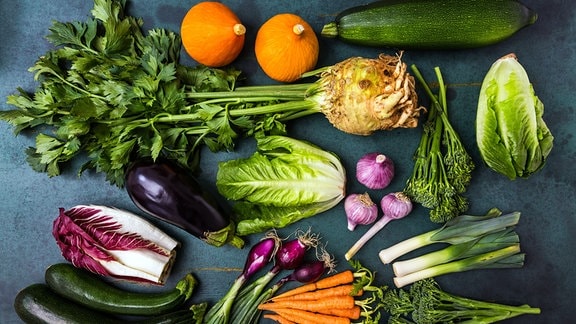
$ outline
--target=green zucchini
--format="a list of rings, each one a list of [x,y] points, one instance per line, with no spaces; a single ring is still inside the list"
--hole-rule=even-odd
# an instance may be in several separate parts
[[[97,311],[78,304],[54,292],[47,284],[33,284],[21,290],[14,299],[14,308],[17,314],[24,322],[33,324],[38,323],[95,324],[114,324],[127,323],[125,319]],[[152,317],[143,318],[127,322],[132,324],[189,324],[198,322],[192,309],[184,309]]]
[[[105,281],[100,277],[86,270],[78,268],[68,263],[60,263],[49,266],[45,273],[45,283],[57,293],[77,303],[96,310],[108,313],[128,315],[154,315],[169,312],[184,304],[191,296],[197,282],[191,274],[186,275],[183,279],[178,282],[175,288],[162,292],[149,293],[126,291]]]
[[[534,23],[537,19],[537,13],[516,0],[381,0],[365,5],[350,8],[341,12],[334,21],[324,25],[320,35],[327,37],[336,38],[349,43],[368,46],[423,50],[446,50],[474,48],[495,44],[508,38],[521,29]]]
[[[18,316],[26,323],[68,323],[72,324],[76,323],[81,324],[120,323],[120,320],[94,310],[79,305],[57,294],[45,284],[33,284],[21,290],[16,296],[14,302],[14,308]]]

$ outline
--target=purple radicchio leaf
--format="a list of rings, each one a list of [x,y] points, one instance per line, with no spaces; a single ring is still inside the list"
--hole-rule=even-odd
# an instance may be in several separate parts
[[[137,281],[149,281],[157,283],[163,283],[169,272],[175,257],[175,249],[178,243],[153,225],[140,217],[131,213],[117,209],[103,206],[77,206],[67,211],[60,207],[60,213],[53,225],[53,235],[62,253],[63,257],[77,267],[86,269],[97,274]]]

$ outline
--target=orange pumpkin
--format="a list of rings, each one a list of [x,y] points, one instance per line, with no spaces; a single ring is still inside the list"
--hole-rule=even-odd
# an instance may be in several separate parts
[[[211,67],[219,67],[227,65],[234,61],[238,56],[243,48],[244,44],[246,29],[237,16],[230,8],[219,2],[205,1],[195,5],[188,11],[183,20],[181,26],[181,31],[182,43],[187,53],[196,61],[201,64]]]
[[[257,34],[255,44],[255,55],[260,66],[269,77],[275,80],[283,82],[293,82],[300,78],[302,74],[311,70],[316,66],[319,53],[319,44],[318,39],[312,27],[305,21],[297,15],[289,13],[282,13],[274,16],[264,23],[260,28]]]

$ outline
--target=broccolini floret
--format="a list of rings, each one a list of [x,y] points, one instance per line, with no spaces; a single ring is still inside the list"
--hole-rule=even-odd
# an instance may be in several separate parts
[[[445,292],[433,278],[416,281],[408,290],[398,289],[388,290],[383,299],[384,310],[390,314],[388,323],[392,324],[407,323],[493,323],[521,315],[530,314],[540,314],[540,309],[527,305],[513,306],[467,298]]]

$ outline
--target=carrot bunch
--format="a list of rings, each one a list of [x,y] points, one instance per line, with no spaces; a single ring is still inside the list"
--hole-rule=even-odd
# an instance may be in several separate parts
[[[259,305],[259,309],[265,311],[263,317],[273,320],[280,324],[287,323],[312,323],[348,324],[362,318],[362,323],[377,323],[379,318],[377,311],[381,305],[372,306],[383,297],[383,289],[372,285],[374,274],[357,263],[351,263],[357,267],[355,271],[347,270],[329,276],[312,283],[303,285],[280,294]],[[364,297],[365,293],[371,296]],[[376,318],[371,318],[376,314]]]

